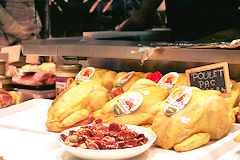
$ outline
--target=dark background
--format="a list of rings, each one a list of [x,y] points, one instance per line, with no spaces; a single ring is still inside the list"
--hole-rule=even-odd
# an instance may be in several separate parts
[[[173,37],[173,41],[183,41],[187,40],[192,41],[201,41],[205,42],[212,41],[214,42],[219,41],[230,41],[240,37],[240,0],[166,0],[166,11],[161,12],[166,16],[167,22],[166,26],[172,29]],[[36,7],[42,20],[43,26],[40,36],[43,38],[50,37],[62,37],[81,36],[82,32],[93,31],[105,31],[114,30],[115,26],[119,24],[124,20],[131,16],[135,11],[139,10],[141,4],[141,0],[114,0],[110,8],[104,13],[101,12],[102,10],[109,0],[102,0],[93,13],[89,13],[90,8],[94,4],[95,0],[90,0],[86,3],[83,3],[83,0],[69,0],[66,2],[63,0],[50,0],[50,4],[48,0],[36,0]],[[166,22],[156,19],[160,17],[152,17],[157,20],[153,27],[159,27]]]

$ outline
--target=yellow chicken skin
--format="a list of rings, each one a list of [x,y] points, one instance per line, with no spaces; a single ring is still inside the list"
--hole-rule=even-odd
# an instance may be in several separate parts
[[[235,106],[232,110],[235,116],[235,122],[238,123],[240,122],[240,108],[238,105],[236,108]]]
[[[188,151],[193,149],[196,148],[197,148],[204,145],[208,143],[210,139],[210,135],[207,133],[197,133],[199,134],[195,134],[183,141],[178,144],[174,145],[174,150],[180,152]]]
[[[129,90],[131,91],[132,90],[139,90],[150,87],[157,87],[158,89],[159,85],[151,80],[143,78],[141,79],[140,79],[133,84],[130,88]],[[165,92],[165,89],[164,90]]]
[[[105,105],[103,108],[93,113],[95,118],[100,118],[102,119],[104,123],[112,123],[112,122],[128,124],[137,125],[147,125],[152,124],[152,122],[159,109],[158,106],[155,106],[156,103],[159,102],[163,101],[168,95],[168,90],[160,87],[159,88],[158,84],[148,79],[139,79],[128,91],[116,97],[107,103]],[[143,102],[135,111],[131,113],[126,115],[116,116],[113,112],[114,105],[116,104],[120,96],[130,93],[131,92],[135,92],[140,93],[143,97]]]
[[[223,137],[229,130],[231,126],[234,121],[234,116],[232,110],[230,110],[228,104],[219,91],[213,90],[201,90],[192,86],[192,96],[190,100],[186,106],[181,110],[170,116],[165,114],[164,110],[164,106],[167,104],[166,100],[161,103],[156,104],[160,109],[154,120],[151,128],[157,134],[157,139],[155,143],[165,149],[170,149],[174,147],[178,151],[185,151],[194,149],[206,143],[202,137],[210,135],[210,139],[219,139]],[[205,133],[201,136],[194,136],[195,134],[199,134],[201,133]],[[185,144],[195,143],[190,145],[185,145]]]
[[[231,80],[232,84],[231,92],[231,96],[224,99],[226,99],[226,100],[229,104],[230,109],[231,109],[236,106],[238,105],[239,97],[238,97],[239,95],[240,87],[239,83],[235,82],[237,81]]]
[[[240,134],[238,134],[238,135],[234,137],[234,141],[240,143]]]
[[[103,69],[95,68],[95,72],[93,76],[92,75],[91,80],[93,80],[97,81],[101,84],[106,88],[109,90],[113,88],[114,86],[114,82],[115,76],[118,74],[114,71],[108,70],[107,69]]]
[[[110,90],[114,87],[114,83],[115,77],[117,74],[117,72],[111,70],[105,69],[95,68],[95,71],[93,75],[90,79],[91,80],[95,81],[103,86],[109,90]],[[74,81],[71,85],[71,86],[75,86],[76,85],[76,81]]]
[[[138,80],[142,78],[146,78],[146,76],[150,73],[136,72],[135,72],[129,80],[122,86],[121,87],[124,92],[125,92]],[[115,85],[116,83],[119,79],[120,78],[128,72],[120,72],[118,73],[117,74],[115,78],[114,83]],[[113,88],[114,91],[116,88]]]
[[[235,106],[238,106],[240,103],[240,82],[237,82],[237,83],[239,87],[239,93],[236,101]]]
[[[99,109],[104,106],[104,104],[108,102],[107,89],[98,83],[94,81],[90,80],[86,80],[80,84],[69,88],[60,94],[53,102],[50,107],[48,111],[48,120],[47,118],[46,126],[50,131],[59,132],[70,127],[71,127],[77,123],[84,120],[93,112]]]
[[[177,81],[169,91],[169,93],[170,93],[176,89],[177,88],[181,86],[187,86],[187,80],[185,74],[186,73],[178,73],[178,77],[179,76]]]

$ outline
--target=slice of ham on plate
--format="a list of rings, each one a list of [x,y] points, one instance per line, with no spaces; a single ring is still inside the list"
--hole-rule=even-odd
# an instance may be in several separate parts
[[[34,73],[22,75],[16,75],[12,77],[12,83],[15,84],[31,86],[38,86],[47,85],[51,85],[55,84],[56,75],[55,74],[43,71]]]

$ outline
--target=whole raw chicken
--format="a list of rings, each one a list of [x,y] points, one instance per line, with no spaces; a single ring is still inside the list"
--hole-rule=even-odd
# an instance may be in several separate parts
[[[161,103],[158,103],[156,107],[159,107],[160,109],[154,120],[152,126],[152,130],[157,134],[157,139],[155,143],[165,149],[169,149],[173,148],[177,151],[186,151],[194,149],[207,143],[211,139],[219,139],[223,137],[229,130],[231,126],[234,121],[234,115],[227,103],[220,92],[215,90],[206,90],[204,91],[194,87],[190,87],[192,88],[192,96],[190,100],[186,106],[181,110],[174,114],[169,116],[164,111],[164,107],[167,102],[166,100]]]
[[[112,123],[112,122],[128,124],[137,125],[151,125],[153,120],[159,109],[155,104],[164,100],[168,95],[168,90],[160,87],[159,85],[151,80],[142,78],[137,81],[130,87],[128,91],[116,97],[107,103],[105,105],[103,108],[93,113],[95,118],[100,118],[102,119],[104,123]],[[141,105],[133,112],[129,114],[125,115],[122,115],[118,116],[113,113],[114,107],[119,99],[120,96],[123,96],[133,92],[139,94],[143,95],[143,101]]]
[[[74,126],[83,125],[82,121],[88,119],[92,112],[96,111],[104,106],[104,104],[108,102],[108,93],[107,95],[108,90],[104,87],[95,81],[89,80],[87,80],[78,85],[73,86],[69,88],[60,94],[53,102],[50,107],[48,111],[48,118],[46,124],[46,126],[50,131],[59,132],[66,129]],[[92,119],[93,121],[93,116]]]

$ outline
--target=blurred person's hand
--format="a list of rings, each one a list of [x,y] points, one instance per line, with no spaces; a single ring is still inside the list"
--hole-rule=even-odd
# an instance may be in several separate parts
[[[94,4],[92,6],[89,11],[89,13],[91,13],[95,10],[98,5],[102,0],[96,0]],[[106,12],[113,2],[113,0],[109,0],[109,1],[105,6],[102,11],[103,13]],[[84,3],[88,2],[88,0],[83,0],[83,4]]]
[[[136,11],[134,15],[123,22],[119,25],[115,27],[115,30],[118,31],[125,31],[130,30],[130,31],[134,30],[139,31],[148,29],[152,28],[153,25],[155,20],[155,14],[157,13],[157,9],[160,4],[161,4],[163,0],[142,0],[142,2],[140,10]]]
[[[135,12],[134,15],[124,21],[119,25],[118,24],[115,28],[116,31],[134,31],[132,30],[139,31],[149,29],[152,27],[155,19],[154,16],[157,12],[158,5],[159,6],[162,2],[164,0],[142,0],[142,2],[141,9]],[[102,0],[95,0],[95,3],[94,3],[89,11],[89,13],[91,13],[95,10],[97,6]],[[108,3],[107,3],[102,11],[103,13],[110,7],[113,2],[113,0],[108,0]],[[83,4],[84,3],[88,2],[88,0],[83,0]]]
[[[152,26],[154,22],[154,12],[152,12],[150,13],[139,10],[132,16],[124,21],[120,24],[115,27],[115,30],[118,31],[140,31],[152,28]]]

